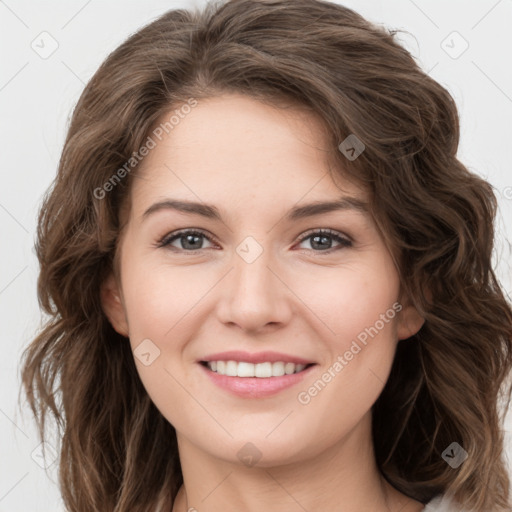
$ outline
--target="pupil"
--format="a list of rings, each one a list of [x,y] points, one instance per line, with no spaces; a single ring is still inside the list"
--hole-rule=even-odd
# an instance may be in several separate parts
[[[330,237],[321,235],[321,236],[318,235],[313,237],[312,246],[315,247],[315,244],[319,243],[320,244],[325,244],[329,246],[329,238]],[[317,241],[320,240],[320,242]]]
[[[194,244],[193,240],[195,239],[196,240],[196,244],[197,246],[197,241],[201,238],[197,235],[185,235],[185,237],[184,237],[186,241],[185,244],[185,249],[188,243],[192,245],[192,247],[187,247],[190,248],[197,248]]]

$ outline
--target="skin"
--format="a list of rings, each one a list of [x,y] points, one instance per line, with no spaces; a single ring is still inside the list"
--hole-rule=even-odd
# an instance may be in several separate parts
[[[184,480],[172,511],[181,512],[193,507],[197,512],[334,510],[345,512],[374,511],[419,512],[424,506],[397,491],[384,480],[375,463],[371,432],[371,409],[388,378],[398,341],[418,332],[424,320],[402,296],[396,267],[369,213],[355,209],[345,209],[288,222],[283,216],[293,207],[316,201],[337,200],[341,195],[368,201],[364,190],[340,176],[335,183],[328,174],[326,133],[318,117],[299,108],[278,109],[241,95],[233,94],[202,100],[144,159],[131,191],[131,207],[121,239],[120,284],[111,275],[102,286],[102,306],[114,328],[129,339],[133,351],[146,338],[161,352],[147,367],[134,357],[142,383],[160,412],[176,429]],[[212,384],[196,361],[204,355],[227,350],[276,351],[295,355],[318,363],[301,383],[266,398],[240,398]],[[398,300],[402,308],[306,405],[296,397],[321,377],[364,329],[375,324]],[[221,211],[222,221],[169,209],[159,210],[142,220],[143,213],[155,203],[169,197],[212,204]],[[171,247],[156,247],[162,237],[183,228],[196,228],[217,239],[199,238],[191,250],[182,237],[174,240]],[[319,249],[311,237],[300,240],[304,232],[328,228],[351,240],[348,247],[329,237]],[[264,251],[251,264],[238,255],[235,249],[250,235]],[[261,456],[254,466],[245,465],[236,454],[243,448]]]

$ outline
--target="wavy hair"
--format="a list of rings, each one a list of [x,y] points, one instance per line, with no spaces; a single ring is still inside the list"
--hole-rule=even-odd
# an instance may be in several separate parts
[[[128,200],[137,165],[114,183],[111,177],[137,154],[161,116],[187,102],[233,92],[276,105],[284,98],[318,115],[328,131],[333,179],[342,173],[368,190],[373,216],[395,260],[403,289],[426,321],[418,334],[399,343],[390,376],[373,409],[373,439],[378,468],[391,484],[405,494],[425,503],[439,493],[450,493],[463,504],[479,512],[510,510],[510,484],[506,465],[500,403],[504,397],[508,408],[511,395],[509,376],[512,365],[512,311],[492,268],[496,199],[490,184],[469,170],[457,159],[459,120],[455,102],[446,89],[426,74],[395,38],[397,31],[374,25],[355,12],[337,4],[316,0],[272,1],[235,0],[207,5],[194,11],[171,10],[139,30],[108,56],[85,88],[73,112],[56,175],[43,200],[38,219],[36,250],[39,263],[38,302],[49,318],[22,354],[22,385],[43,440],[51,415],[59,429],[59,484],[67,511],[142,512],[172,505],[182,480],[175,430],[152,403],[137,374],[129,343],[113,329],[101,307],[99,287],[111,270],[119,277],[118,242],[123,226],[119,217]],[[467,451],[468,459],[456,470],[443,461],[442,452],[454,441]],[[363,154],[351,161],[337,148],[352,133],[366,145]]]

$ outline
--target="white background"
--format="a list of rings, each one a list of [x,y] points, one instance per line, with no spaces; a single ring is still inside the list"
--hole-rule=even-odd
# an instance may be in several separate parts
[[[30,456],[39,444],[29,413],[21,416],[16,406],[19,386],[19,360],[22,350],[30,341],[41,320],[36,294],[38,267],[33,248],[37,212],[44,192],[54,177],[70,114],[85,84],[107,55],[132,33],[167,10],[196,3],[157,0],[143,1],[87,0],[32,2],[25,0],[0,0],[0,142],[1,146],[0,183],[1,272],[0,277],[1,352],[0,365],[0,512],[63,510],[57,486],[57,462],[45,472]],[[512,70],[510,54],[512,47],[512,0],[431,0],[343,1],[373,22],[410,32],[399,37],[427,72],[452,93],[459,107],[461,123],[460,159],[464,164],[490,181],[494,186],[500,203],[499,238],[496,261],[504,288],[511,295],[510,251],[506,241],[512,239],[512,144],[510,127],[512,119]],[[50,36],[39,36],[45,30],[58,44],[56,51],[44,60],[30,45],[42,47],[41,38],[45,37],[45,49],[51,48]],[[454,55],[462,49],[463,40],[452,31],[458,32],[470,46],[457,58],[452,58],[443,47]],[[504,427],[512,432],[512,414]],[[512,454],[511,444],[508,436],[508,455]]]

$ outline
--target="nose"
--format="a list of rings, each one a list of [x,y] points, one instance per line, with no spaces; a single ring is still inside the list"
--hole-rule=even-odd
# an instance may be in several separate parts
[[[249,262],[235,252],[233,256],[233,267],[225,279],[222,296],[217,306],[218,319],[225,324],[234,325],[247,332],[258,333],[281,327],[289,322],[292,314],[292,309],[290,301],[293,295],[287,286],[286,280],[275,270],[279,267],[270,256],[268,251],[264,251],[256,260]]]

